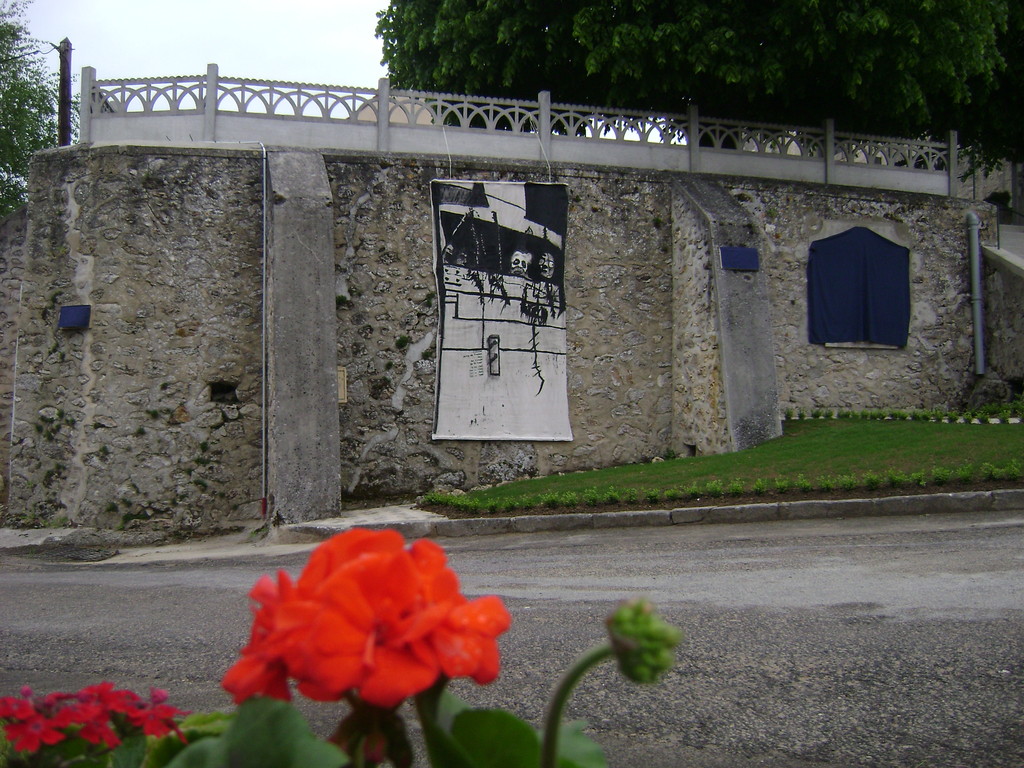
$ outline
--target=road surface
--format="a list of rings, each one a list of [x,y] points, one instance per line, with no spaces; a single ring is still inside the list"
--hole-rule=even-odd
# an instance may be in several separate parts
[[[498,682],[483,688],[460,684],[459,693],[481,705],[506,707],[537,722],[554,678],[579,652],[602,639],[602,619],[622,597],[646,595],[686,634],[675,669],[658,685],[641,687],[624,682],[609,664],[587,677],[570,704],[569,717],[586,719],[614,768],[695,768],[906,766],[913,768],[1019,768],[1024,765],[1024,520],[1019,512],[710,526],[644,528],[442,539],[467,594],[497,593],[506,600],[515,621],[502,642],[504,669]],[[217,682],[247,637],[249,617],[245,594],[260,574],[283,568],[297,574],[307,555],[269,556],[259,549],[242,549],[235,558],[196,561],[63,564],[25,557],[0,561],[0,695],[14,694],[25,683],[40,691],[75,688],[104,678],[144,693],[150,685],[168,689],[176,706],[198,710],[230,707]],[[317,731],[328,732],[339,714],[334,705],[302,705]]]

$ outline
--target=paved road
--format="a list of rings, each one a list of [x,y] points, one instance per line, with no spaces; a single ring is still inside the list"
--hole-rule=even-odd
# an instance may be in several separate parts
[[[498,593],[506,599],[516,621],[502,646],[507,668],[494,686],[459,690],[480,704],[509,707],[529,719],[539,719],[551,680],[578,652],[601,639],[602,616],[623,596],[648,594],[687,635],[677,667],[660,686],[628,686],[609,665],[585,680],[570,708],[570,717],[588,719],[613,768],[698,768],[900,766],[915,768],[1021,768],[1024,757],[1024,514],[996,513],[579,532],[479,537],[443,541],[468,593]],[[244,594],[260,574],[282,568],[297,572],[305,554],[272,557],[253,551],[235,558],[188,562],[70,565],[9,558],[0,564],[0,694],[12,693],[25,683],[44,691],[107,679],[143,691],[151,684],[169,689],[174,704],[199,710],[229,705],[215,683],[247,635],[248,617]],[[326,731],[336,715],[328,704],[305,707],[317,730]]]

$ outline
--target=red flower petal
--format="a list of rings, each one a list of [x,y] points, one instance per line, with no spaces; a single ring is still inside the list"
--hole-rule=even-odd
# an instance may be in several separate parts
[[[411,653],[399,651],[384,647],[378,647],[375,656],[375,663],[359,689],[359,694],[366,702],[383,707],[395,707],[405,699],[430,687],[437,678],[439,670],[437,665],[425,663],[422,659]]]

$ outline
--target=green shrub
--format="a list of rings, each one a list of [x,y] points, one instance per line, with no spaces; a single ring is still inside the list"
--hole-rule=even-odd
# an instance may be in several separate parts
[[[731,496],[741,496],[745,491],[745,487],[744,482],[740,479],[737,478],[730,481],[725,490],[726,493]]]
[[[889,485],[894,488],[901,487],[909,482],[909,478],[907,474],[901,470],[897,469],[889,469],[887,472],[887,480]]]
[[[768,492],[770,488],[770,484],[768,480],[764,478],[758,478],[753,482],[752,491],[755,495],[762,495]]]
[[[562,506],[561,495],[555,492],[544,494],[540,497],[540,502],[546,507],[552,509]]]
[[[722,497],[725,491],[724,485],[721,480],[715,479],[707,482],[704,487],[705,494],[714,498]]]
[[[795,486],[800,492],[807,493],[813,491],[814,487],[813,483],[807,478],[803,474],[799,474],[795,481]]]
[[[858,486],[858,479],[854,474],[851,473],[847,474],[839,475],[836,479],[837,486],[844,491],[850,491],[855,490]]]
[[[560,505],[564,507],[574,507],[579,506],[581,502],[579,494],[574,491],[565,491],[559,494],[560,501]]]
[[[773,484],[776,492],[780,494],[786,494],[791,490],[792,484],[789,478],[779,476],[774,478]]]
[[[429,505],[441,506],[451,504],[453,498],[451,495],[435,491],[429,491],[422,498],[422,504]]]
[[[862,480],[863,485],[869,490],[876,490],[882,485],[882,478],[876,473],[872,472],[868,472],[863,475]]]
[[[601,498],[602,501],[607,504],[614,504],[619,503],[622,499],[622,494],[618,489],[613,486],[609,486],[604,492]]]
[[[954,476],[957,481],[965,484],[973,481],[975,474],[975,467],[969,463],[960,466],[954,469]]]

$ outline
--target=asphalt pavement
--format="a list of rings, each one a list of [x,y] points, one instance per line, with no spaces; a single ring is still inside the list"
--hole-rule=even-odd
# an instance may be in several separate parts
[[[648,515],[640,526],[635,515],[575,517],[545,524],[579,526],[573,529],[472,536],[474,522],[408,519],[416,510],[374,511],[372,520],[353,514],[338,525],[384,525],[383,517],[415,536],[424,522],[441,526],[442,542],[465,595],[499,594],[515,619],[501,640],[503,671],[497,682],[483,687],[457,680],[457,692],[479,707],[502,707],[537,723],[552,683],[576,655],[602,639],[603,619],[620,599],[646,595],[684,635],[675,666],[656,686],[628,685],[610,663],[590,673],[571,700],[568,718],[585,720],[614,768],[1020,768],[1024,761],[1024,512],[1005,495],[982,497],[932,497],[920,515],[857,516],[855,505],[845,505],[843,519],[791,519],[810,507],[777,509],[769,522],[740,522],[740,513],[764,515],[766,510],[715,511],[729,525],[672,521],[672,515]],[[19,556],[0,557],[0,692],[63,690],[103,680],[144,693],[150,685],[167,689],[175,706],[202,712],[231,706],[218,682],[244,643],[252,621],[245,594],[261,575],[280,569],[297,575],[318,535],[329,535],[321,520],[316,531],[278,530],[303,541],[251,543],[235,539],[205,540],[178,547],[131,547],[99,563],[59,561],[74,553],[74,539],[22,550]],[[317,734],[328,734],[344,711],[336,705],[299,701]],[[1000,511],[969,510],[967,502],[1011,507]]]

